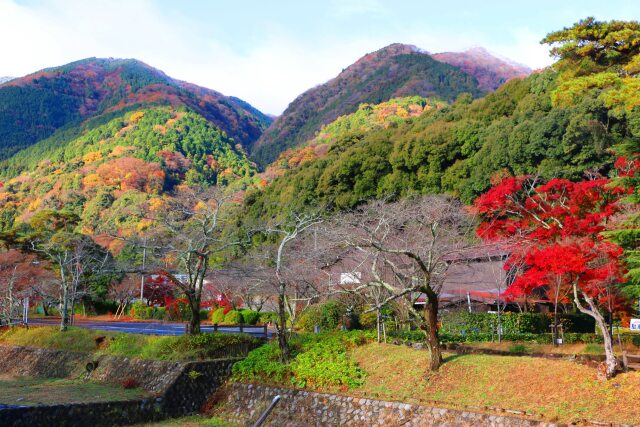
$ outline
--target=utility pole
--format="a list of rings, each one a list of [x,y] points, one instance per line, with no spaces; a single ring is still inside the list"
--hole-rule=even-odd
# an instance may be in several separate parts
[[[140,299],[142,302],[144,295],[144,287],[145,277],[146,257],[146,249],[147,251],[146,244],[146,238],[144,244],[143,248],[143,252],[142,269],[140,291]]]

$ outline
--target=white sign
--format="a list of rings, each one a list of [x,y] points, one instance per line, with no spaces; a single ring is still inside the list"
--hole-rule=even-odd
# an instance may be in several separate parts
[[[631,330],[640,331],[640,319],[630,319],[630,328]]]

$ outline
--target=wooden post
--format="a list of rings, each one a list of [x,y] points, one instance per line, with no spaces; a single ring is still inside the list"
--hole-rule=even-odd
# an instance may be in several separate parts
[[[240,333],[243,333],[243,325],[242,322],[239,326]]]
[[[218,330],[218,324],[216,323],[212,326],[214,326],[214,332],[217,332]]]
[[[265,338],[268,338],[267,328],[267,324],[264,324],[263,326],[264,330],[264,334]]]

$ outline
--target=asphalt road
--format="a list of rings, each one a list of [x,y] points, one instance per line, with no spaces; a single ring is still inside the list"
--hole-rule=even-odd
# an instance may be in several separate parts
[[[185,331],[185,323],[143,322],[98,321],[97,321],[75,319],[74,326],[90,329],[151,335],[184,335]],[[31,325],[59,325],[61,319],[51,318],[31,318],[28,323]],[[244,327],[243,332],[259,337],[264,337],[264,328],[260,326],[255,327]],[[240,332],[238,327],[219,327],[217,332],[236,333]],[[209,325],[202,325],[201,330],[204,332],[214,332],[213,326]],[[267,332],[269,339],[273,334],[273,330],[268,329]]]

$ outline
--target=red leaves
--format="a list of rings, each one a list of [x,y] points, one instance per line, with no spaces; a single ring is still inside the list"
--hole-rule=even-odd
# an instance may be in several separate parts
[[[510,298],[531,294],[534,289],[543,287],[547,290],[558,286],[571,287],[575,284],[602,303],[620,302],[612,286],[622,280],[623,270],[619,259],[623,250],[617,245],[604,241],[601,235],[608,220],[618,212],[618,201],[625,194],[618,187],[614,187],[609,179],[598,179],[574,183],[563,179],[553,179],[543,185],[537,185],[533,178],[525,176],[505,179],[476,200],[475,207],[484,219],[476,231],[483,240],[494,241],[506,239],[517,242],[505,268],[518,268],[519,273],[505,294]],[[640,162],[620,158],[616,163],[622,174],[640,169]],[[557,294],[566,295],[566,289]]]

